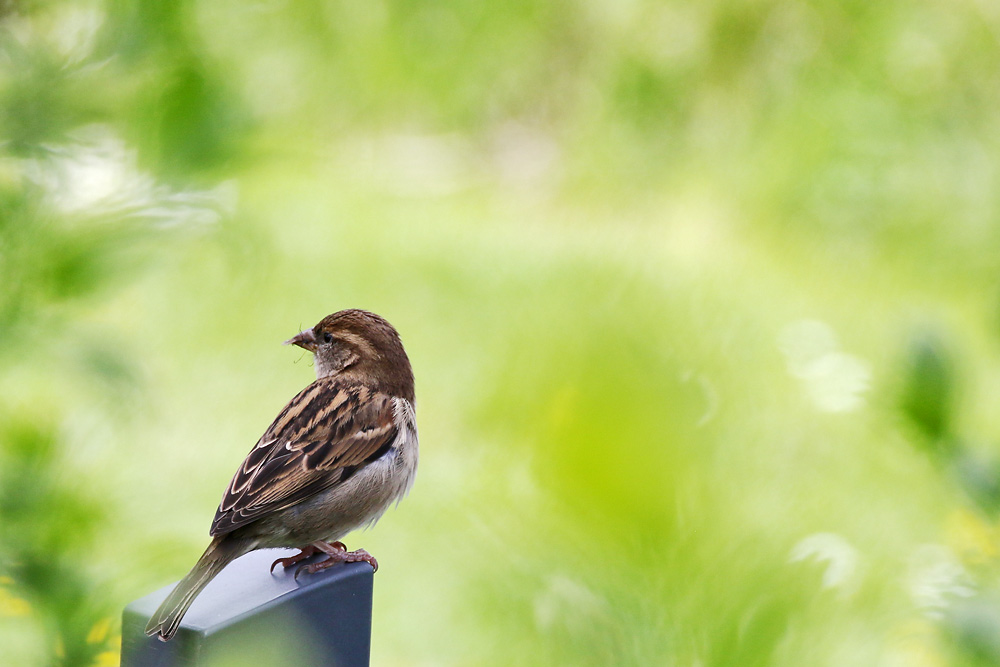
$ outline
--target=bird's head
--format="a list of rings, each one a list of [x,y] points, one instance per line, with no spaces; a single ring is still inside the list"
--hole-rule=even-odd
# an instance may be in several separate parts
[[[410,364],[397,331],[388,321],[376,314],[360,309],[341,310],[324,318],[311,329],[303,331],[285,342],[314,353],[317,378],[340,376],[365,383],[413,401],[413,376]]]

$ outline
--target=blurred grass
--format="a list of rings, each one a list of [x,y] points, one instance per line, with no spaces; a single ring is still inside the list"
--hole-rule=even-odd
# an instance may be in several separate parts
[[[400,329],[416,371],[423,462],[415,491],[374,530],[347,540],[379,555],[372,664],[979,665],[1000,661],[998,397],[1000,391],[998,182],[1000,14],[986,3],[610,2],[255,3],[113,1],[0,4],[0,662],[6,664],[115,664],[117,613],[123,604],[183,574],[203,547],[211,513],[235,466],[286,400],[313,377],[309,360],[277,343],[333,310],[358,305],[384,314]]]

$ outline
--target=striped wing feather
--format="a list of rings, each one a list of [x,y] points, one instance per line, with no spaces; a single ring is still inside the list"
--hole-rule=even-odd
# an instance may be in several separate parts
[[[357,469],[387,452],[397,435],[392,397],[360,385],[352,385],[328,378],[316,381],[294,397],[273,422],[246,458],[226,490],[210,532],[212,536],[226,534],[267,514],[290,507],[344,481]]]

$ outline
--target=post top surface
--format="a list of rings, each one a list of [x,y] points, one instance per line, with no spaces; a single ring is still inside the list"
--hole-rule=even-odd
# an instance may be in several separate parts
[[[210,582],[198,596],[183,619],[182,627],[196,633],[207,634],[227,626],[242,617],[289,595],[297,595],[318,587],[331,585],[338,581],[362,577],[372,577],[372,567],[364,562],[338,564],[315,574],[304,573],[294,580],[295,568],[283,569],[279,564],[272,575],[269,571],[270,565],[277,558],[294,555],[298,550],[280,549],[268,549],[251,552],[232,562]],[[125,613],[134,613],[148,619],[173,588],[176,582],[128,604]],[[322,559],[314,557],[304,563],[314,562]]]

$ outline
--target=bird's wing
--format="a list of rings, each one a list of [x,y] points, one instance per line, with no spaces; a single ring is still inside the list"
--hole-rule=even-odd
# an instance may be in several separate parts
[[[313,383],[293,398],[277,417],[246,458],[224,494],[210,531],[211,536],[226,534],[267,514],[284,509],[343,482],[360,467],[380,457],[388,451],[397,435],[393,398],[362,385],[348,384],[327,378]]]

